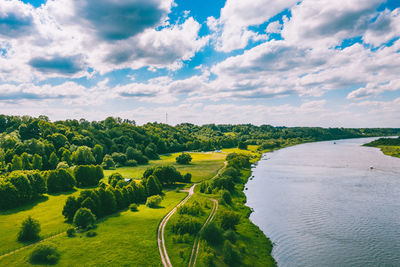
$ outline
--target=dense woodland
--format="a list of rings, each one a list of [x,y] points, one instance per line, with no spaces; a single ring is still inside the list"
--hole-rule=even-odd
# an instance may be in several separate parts
[[[103,169],[112,169],[122,166],[135,166],[139,164],[146,164],[149,160],[158,159],[160,154],[184,151],[207,151],[238,146],[259,145],[261,150],[276,148],[286,144],[335,139],[374,136],[400,135],[400,129],[359,129],[300,127],[275,127],[267,125],[255,126],[250,124],[242,125],[205,125],[201,126],[185,123],[174,126],[158,123],[148,123],[142,126],[137,126],[134,121],[108,117],[104,121],[70,120],[51,122],[45,115],[35,118],[28,116],[12,116],[0,115],[0,209],[13,208],[40,197],[44,193],[55,193],[69,191],[76,187],[96,186],[103,177]],[[143,185],[146,197],[159,193],[163,184],[190,181],[190,177],[182,177],[173,170],[149,170],[145,175]],[[146,200],[144,198],[140,200],[131,196],[130,201],[126,200],[122,206]],[[156,173],[171,172],[171,180],[166,180]],[[126,188],[124,196],[128,199],[130,188]],[[124,186],[120,186],[121,191],[124,192]]]

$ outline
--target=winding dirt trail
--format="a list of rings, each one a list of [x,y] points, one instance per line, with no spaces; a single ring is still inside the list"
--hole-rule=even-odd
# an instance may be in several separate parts
[[[193,266],[194,267],[196,264],[197,257],[199,250],[200,239],[199,235],[197,235],[193,245],[191,254],[188,266],[189,267]],[[213,201],[213,208],[209,215],[209,216],[206,221],[202,227],[200,231],[204,229],[214,218],[216,214],[218,207],[218,201],[215,199],[210,198],[211,201]]]
[[[165,233],[165,228],[169,220],[176,211],[178,207],[186,203],[194,193],[195,186],[199,183],[195,183],[188,191],[188,195],[176,206],[165,216],[159,225],[157,233],[157,239],[159,251],[161,258],[162,263],[164,267],[173,267],[168,254],[165,243],[165,238],[164,231]],[[211,199],[214,203],[213,211],[210,214],[208,219],[207,219],[205,224],[210,222],[214,217],[218,204],[215,199]],[[227,166],[226,160],[223,167],[218,170],[217,174],[208,180],[214,180]],[[196,254],[191,256],[191,260],[195,255],[194,264],[197,257],[198,247],[197,245],[197,250]],[[213,216],[211,217],[213,213],[215,207],[215,211]],[[209,221],[210,217],[212,219]],[[195,242],[196,244],[196,239]],[[192,253],[193,255],[193,250]]]

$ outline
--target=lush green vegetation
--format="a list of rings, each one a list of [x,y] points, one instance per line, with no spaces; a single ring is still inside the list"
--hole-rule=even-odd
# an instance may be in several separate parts
[[[273,260],[270,256],[271,244],[261,231],[248,220],[249,209],[243,205],[245,198],[242,192],[243,186],[250,172],[249,165],[257,159],[260,152],[305,142],[344,138],[400,134],[400,129],[350,129],[296,128],[246,125],[203,125],[183,124],[172,126],[156,123],[150,123],[137,127],[133,121],[110,117],[102,121],[71,120],[51,122],[44,115],[37,118],[0,115],[0,250],[0,256],[27,245],[18,241],[18,235],[23,221],[28,219],[28,233],[32,233],[40,225],[40,235],[26,239],[34,245],[0,259],[0,265],[26,265],[30,262],[50,264],[57,262],[62,265],[103,265],[112,264],[160,265],[155,233],[159,222],[185,195],[173,189],[187,187],[193,182],[203,182],[196,188],[197,194],[174,215],[167,227],[167,246],[172,246],[171,258],[178,266],[187,263],[195,236],[202,236],[199,264],[208,265],[213,261],[217,265],[273,265]],[[218,199],[220,204],[216,219],[204,231],[199,232],[211,211],[212,203],[210,197]],[[224,165],[224,160],[228,153],[228,166],[216,179],[209,181]],[[37,241],[52,237],[44,242],[45,247],[35,245]]]
[[[364,145],[365,146],[376,147],[380,148],[382,152],[386,155],[396,157],[400,157],[400,137],[396,138],[380,138]]]

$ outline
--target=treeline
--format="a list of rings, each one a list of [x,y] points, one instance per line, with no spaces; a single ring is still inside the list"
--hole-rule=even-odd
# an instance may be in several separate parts
[[[81,208],[89,209],[97,218],[100,218],[120,210],[128,208],[130,204],[141,204],[146,203],[147,198],[156,195],[162,194],[162,189],[164,185],[170,185],[179,182],[185,182],[190,183],[191,174],[187,174],[183,175],[172,166],[161,166],[163,167],[149,168],[144,172],[142,179],[138,182],[134,180],[126,179],[119,173],[114,173],[108,177],[108,184],[102,182],[98,188],[86,190],[83,190],[78,197],[71,196],[67,199],[62,212],[67,221],[72,222],[77,211]]]
[[[78,165],[102,165],[104,169],[113,169],[120,166],[135,166],[139,164],[146,164],[149,160],[158,159],[160,154],[184,151],[208,151],[218,149],[235,147],[239,145],[261,145],[266,148],[277,147],[284,142],[297,143],[308,141],[315,141],[346,138],[395,135],[400,134],[400,129],[385,129],[381,128],[369,129],[322,128],[314,127],[274,127],[269,125],[255,126],[250,124],[236,125],[217,125],[213,124],[198,126],[193,124],[185,123],[174,126],[160,123],[148,123],[142,126],[137,126],[134,121],[117,118],[109,117],[102,121],[70,120],[51,122],[45,115],[35,118],[28,116],[12,116],[0,115],[0,173],[22,170],[51,170]]]
[[[396,138],[380,138],[364,145],[365,146],[377,147],[378,146],[400,146],[400,137]]]
[[[104,176],[102,166],[86,165],[82,166],[77,166],[72,169],[67,169],[61,168],[57,170],[43,171],[32,170],[30,171],[14,171],[0,177],[0,210],[12,209],[38,199],[45,193],[53,193],[64,192],[73,190],[75,186],[83,187],[86,186],[97,186],[99,182]]]

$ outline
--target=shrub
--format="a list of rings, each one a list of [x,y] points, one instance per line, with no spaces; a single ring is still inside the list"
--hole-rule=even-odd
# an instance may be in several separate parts
[[[232,211],[228,211],[221,211],[220,215],[221,221],[221,225],[224,230],[231,229],[233,229],[234,230],[236,225],[238,224],[240,220],[240,216],[239,214]]]
[[[232,200],[230,192],[226,190],[224,190],[222,194],[222,198],[225,203],[229,205],[233,204],[232,203]]]
[[[198,233],[198,232],[201,228],[202,224],[200,223],[198,219],[188,216],[182,215],[184,216],[179,216],[177,221],[172,225],[172,231],[173,233],[182,235],[187,233],[192,235]]]
[[[176,162],[179,164],[189,164],[191,162],[192,158],[190,154],[186,153],[182,153],[176,158]]]
[[[108,155],[108,154],[104,156],[102,164],[103,168],[107,170],[110,169],[115,169],[115,163],[113,159],[110,155]]]
[[[66,231],[68,232],[66,232],[68,237],[74,237],[76,232],[74,228],[71,228]]]
[[[179,207],[178,208],[178,214],[182,214],[180,215],[186,214],[194,216],[198,216],[202,214],[203,212],[203,211],[200,205],[197,201],[192,202],[191,204],[187,203]]]
[[[55,264],[59,261],[60,255],[56,247],[55,247],[51,245],[47,245],[41,244],[36,247],[33,251],[30,256],[30,262],[34,264]]]
[[[223,248],[223,253],[224,261],[230,266],[235,266],[240,265],[240,255],[239,253],[228,240],[225,240]]]
[[[222,243],[223,239],[222,230],[213,222],[212,222],[206,226],[201,232],[201,237],[209,243],[209,244],[213,245],[217,245]]]
[[[85,208],[79,208],[76,213],[73,220],[74,225],[81,228],[86,228],[87,226],[95,223],[96,217],[89,209]]]
[[[38,221],[34,219],[29,216],[29,217],[22,222],[22,225],[19,233],[18,234],[18,241],[25,242],[35,241],[39,239],[40,225]]]
[[[150,196],[147,200],[146,205],[151,208],[155,208],[159,206],[162,200],[161,196],[157,195],[153,195],[155,196]]]
[[[137,204],[133,203],[131,205],[130,203],[129,209],[133,212],[134,212],[138,211],[138,207]]]
[[[127,160],[125,164],[127,166],[134,167],[138,165],[138,162],[136,160],[130,159],[132,160]]]
[[[97,232],[93,231],[88,231],[86,234],[87,237],[93,237],[97,235]]]
[[[224,234],[225,239],[229,240],[232,244],[235,244],[237,240],[237,236],[235,232],[232,230],[227,230]]]

